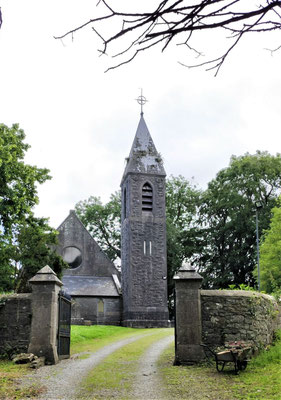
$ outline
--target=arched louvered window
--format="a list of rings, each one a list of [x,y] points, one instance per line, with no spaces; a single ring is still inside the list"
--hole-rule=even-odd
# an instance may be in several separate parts
[[[145,211],[152,212],[153,208],[153,191],[152,187],[149,183],[145,183],[143,186],[142,191],[142,211]]]

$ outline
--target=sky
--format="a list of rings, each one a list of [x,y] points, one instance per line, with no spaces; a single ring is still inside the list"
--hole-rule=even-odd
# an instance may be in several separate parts
[[[200,68],[187,69],[178,63],[191,64],[197,62],[184,46],[173,46],[163,53],[157,48],[145,53],[129,64],[109,72],[103,72],[115,62],[110,56],[99,57],[100,43],[90,27],[76,33],[73,39],[55,40],[54,36],[62,34],[97,15],[96,1],[88,0],[39,0],[0,0],[3,17],[3,23],[0,32],[0,122],[10,126],[17,122],[26,134],[26,142],[32,146],[26,156],[26,163],[49,169],[53,179],[38,187],[40,202],[35,209],[35,215],[50,218],[50,224],[56,228],[66,217],[75,204],[92,196],[98,196],[105,202],[109,201],[110,194],[118,190],[125,165],[125,159],[129,154],[140,117],[140,107],[136,101],[141,89],[148,101],[144,107],[144,117],[157,149],[162,155],[167,175],[182,175],[204,189],[209,181],[214,178],[219,170],[228,166],[231,155],[253,154],[257,149],[269,151],[272,155],[281,152],[281,76],[280,72],[281,52],[270,53],[266,48],[275,48],[281,44],[277,34],[265,34],[253,35],[243,41],[230,55],[217,76]],[[207,34],[199,38],[198,45],[207,54],[217,56],[221,44],[220,36]],[[132,3],[122,0],[122,4],[129,9]],[[142,5],[149,0],[143,0]]]

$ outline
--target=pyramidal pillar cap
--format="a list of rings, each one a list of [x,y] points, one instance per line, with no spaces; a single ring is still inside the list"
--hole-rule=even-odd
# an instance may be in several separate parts
[[[195,268],[191,266],[191,264],[187,262],[183,262],[178,272],[173,278],[175,280],[195,280],[202,281],[203,279],[203,278],[200,274],[196,272]]]
[[[34,277],[29,280],[30,283],[55,283],[60,286],[63,286],[63,284],[59,278],[58,278],[56,273],[47,265],[46,266],[39,270]]]

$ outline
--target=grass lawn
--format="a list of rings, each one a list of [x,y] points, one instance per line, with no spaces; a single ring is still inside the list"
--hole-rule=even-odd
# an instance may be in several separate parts
[[[259,356],[252,360],[245,372],[238,377],[235,377],[235,382],[232,389],[238,399],[276,400],[281,400],[281,329],[278,333],[275,343],[268,351],[263,351]]]
[[[145,333],[147,334],[152,330],[146,329],[127,328],[118,326],[108,326],[100,325],[84,326],[72,325],[71,328],[71,351],[70,349],[72,355],[77,353],[84,352],[91,352],[95,351],[100,348],[117,340],[119,340],[139,334]]]
[[[165,385],[168,396],[174,399],[210,400],[230,400],[234,399],[253,400],[281,400],[281,331],[274,345],[267,351],[262,352],[248,364],[247,368],[238,375],[234,375],[233,366],[226,367],[224,372],[218,373],[215,367],[215,362],[211,365],[191,366],[171,366],[174,358],[174,350],[171,346],[163,353],[159,361],[159,366],[163,381]]]

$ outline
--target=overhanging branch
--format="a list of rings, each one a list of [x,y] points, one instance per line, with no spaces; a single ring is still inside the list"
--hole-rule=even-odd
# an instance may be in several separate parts
[[[116,11],[110,4],[109,0],[99,0],[97,5],[102,12],[101,16],[94,18],[63,34],[54,38],[61,39],[71,36],[90,25],[92,26],[92,30],[102,42],[102,48],[98,50],[102,54],[110,54],[111,44],[116,42],[120,44],[120,50],[113,57],[119,57],[120,61],[117,65],[109,67],[107,71],[130,62],[140,53],[163,42],[162,52],[173,42],[175,38],[186,34],[186,38],[176,44],[185,44],[188,50],[194,51],[197,57],[202,55],[190,41],[197,37],[198,32],[216,31],[222,28],[231,33],[232,42],[224,52],[219,56],[196,65],[200,66],[214,64],[208,69],[216,69],[216,75],[229,54],[246,33],[250,33],[275,31],[281,28],[281,18],[280,14],[281,0],[264,0],[258,5],[248,0],[193,0],[192,5],[190,0],[162,0],[153,11],[133,12],[126,12]],[[113,34],[107,36],[109,24],[113,29]],[[123,43],[127,40],[131,40],[129,44]],[[114,7],[119,2],[115,0]]]

